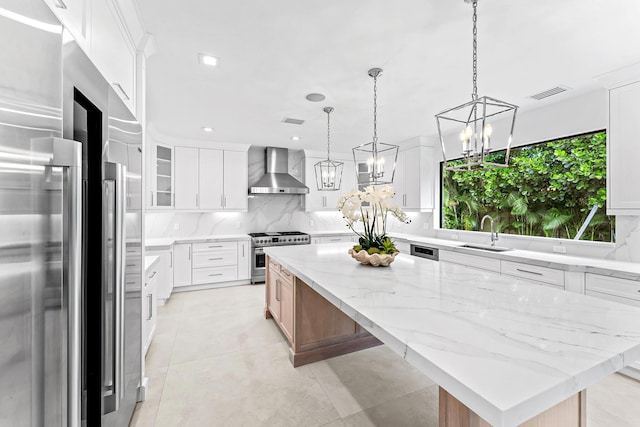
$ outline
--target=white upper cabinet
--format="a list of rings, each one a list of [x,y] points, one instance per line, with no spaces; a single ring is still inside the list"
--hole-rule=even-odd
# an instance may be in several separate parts
[[[198,156],[198,149],[190,147],[175,147],[175,209],[198,209],[199,204],[198,183],[199,179],[198,172],[198,167],[199,163]]]
[[[111,0],[92,0],[91,26],[92,30],[90,58],[127,106],[135,114],[135,99],[136,51],[129,37],[118,12]]]
[[[246,151],[238,151],[189,147],[174,147],[175,165],[175,208],[189,210],[224,210],[247,211],[248,207],[248,156]]]
[[[397,158],[396,167],[393,186],[396,193],[394,199],[394,203],[404,209],[416,211],[432,211],[434,207],[434,196],[436,179],[434,155],[434,151],[433,147],[420,141],[420,145],[400,151]]]
[[[638,132],[638,127],[640,123],[640,81],[611,89],[609,93],[609,126],[607,138],[607,215],[640,215],[640,193],[636,184],[640,181],[640,169],[637,164],[636,159],[640,158],[640,139]]]
[[[168,145],[156,143],[151,145],[151,153],[149,165],[149,193],[148,204],[149,208],[169,209],[173,208],[174,202],[174,148]]]
[[[309,189],[309,193],[305,195],[305,212],[322,211],[336,211],[338,198],[344,193],[356,188],[354,162],[350,160],[343,159],[343,155],[335,159],[332,155],[332,160],[340,161],[344,163],[340,189],[335,191],[322,191],[317,189],[317,183],[315,173],[315,164],[320,161],[326,160],[326,157],[313,157],[305,155],[304,168],[304,179],[305,184]]]
[[[60,3],[54,0],[43,0],[50,8],[84,51],[132,113],[136,116],[136,58],[137,46],[142,44],[143,40],[147,37],[145,29],[130,2],[120,2],[116,0],[64,0],[65,7],[60,7]]]
[[[225,210],[231,210],[248,211],[248,156],[246,151],[234,151],[224,150],[223,185],[223,206]]]
[[[224,169],[223,154],[223,150],[199,149],[199,161],[198,165],[199,173],[199,208],[209,210],[218,210],[223,208],[223,180],[220,172]]]
[[[52,0],[45,0],[45,2],[54,13],[60,21],[71,34],[80,46],[85,52],[89,52],[90,48],[90,22],[89,18],[90,0],[64,0],[65,7],[61,7],[59,2]]]

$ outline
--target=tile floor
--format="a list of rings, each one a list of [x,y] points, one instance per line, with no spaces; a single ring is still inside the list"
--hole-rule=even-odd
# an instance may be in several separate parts
[[[386,347],[381,346],[293,369],[288,360],[287,344],[272,320],[263,319],[264,285],[256,285],[173,294],[167,305],[160,307],[156,334],[146,358],[146,374],[149,379],[147,400],[138,405],[130,426],[333,426],[438,426],[438,386]],[[588,427],[640,427],[640,383],[620,375],[613,375],[588,390]]]

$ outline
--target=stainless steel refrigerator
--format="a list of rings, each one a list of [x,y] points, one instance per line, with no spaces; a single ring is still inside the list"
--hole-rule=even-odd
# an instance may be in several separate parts
[[[74,41],[63,35],[62,28],[42,0],[0,0],[0,389],[0,426],[127,426],[136,404],[141,380],[141,299],[142,277],[141,242],[141,192],[142,138],[140,125]]]

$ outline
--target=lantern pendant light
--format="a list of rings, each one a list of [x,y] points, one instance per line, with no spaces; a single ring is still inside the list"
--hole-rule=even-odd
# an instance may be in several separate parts
[[[333,107],[326,107],[322,109],[327,115],[327,159],[320,161],[315,164],[315,171],[317,187],[318,191],[335,191],[340,190],[341,181],[344,163],[336,161],[330,159],[330,114],[334,111]]]
[[[372,142],[353,148],[353,154],[357,177],[359,186],[368,185],[389,184],[393,183],[398,150],[398,146],[379,142],[377,136],[377,78],[382,74],[382,69],[378,68],[373,68],[368,71],[368,75],[373,78],[374,82],[373,129],[373,138]]]
[[[473,91],[471,101],[456,107],[450,108],[436,115],[439,136],[442,148],[445,170],[468,171],[482,169],[490,169],[508,166],[511,145],[518,106],[488,96],[478,97],[477,90],[477,4],[478,0],[463,0],[467,3],[472,3],[473,11]],[[462,151],[454,150],[462,155],[454,162],[448,160],[445,150],[445,143],[447,139],[443,132],[450,138],[452,134],[454,139],[460,139],[448,145],[460,147]],[[493,162],[489,161],[487,157],[493,150],[492,143],[502,140],[500,149],[504,146],[506,151],[504,156],[493,156]],[[457,131],[450,127],[443,129],[447,124],[453,122],[458,127]]]

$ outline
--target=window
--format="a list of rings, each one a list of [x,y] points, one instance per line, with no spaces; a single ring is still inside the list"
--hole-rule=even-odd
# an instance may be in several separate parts
[[[446,229],[479,230],[481,218],[487,214],[493,217],[498,232],[512,234],[573,239],[614,242],[614,217],[606,216],[606,131],[600,131],[530,145],[511,149],[509,168],[461,172],[444,171],[441,167],[442,197],[441,227]],[[505,150],[490,153],[490,161],[496,161],[505,156]]]

